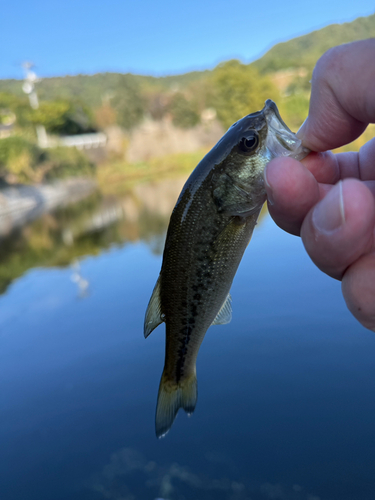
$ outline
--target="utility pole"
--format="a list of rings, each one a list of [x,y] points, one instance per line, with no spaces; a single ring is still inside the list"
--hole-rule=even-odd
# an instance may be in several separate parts
[[[25,72],[25,80],[22,88],[25,94],[27,94],[29,98],[30,106],[35,110],[39,108],[39,102],[35,88],[35,84],[39,81],[35,72],[30,69],[34,66],[32,62],[26,62],[22,64]],[[36,125],[37,140],[39,147],[44,148],[48,148],[48,138],[45,127],[42,125]]]

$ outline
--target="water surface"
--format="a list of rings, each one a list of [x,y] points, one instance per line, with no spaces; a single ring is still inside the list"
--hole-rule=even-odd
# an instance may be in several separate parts
[[[229,325],[210,328],[200,350],[197,367],[199,395],[196,411],[190,419],[181,411],[167,437],[158,441],[154,434],[154,415],[157,392],[164,359],[164,325],[157,328],[146,341],[142,332],[144,312],[160,269],[162,245],[169,214],[183,181],[177,180],[139,188],[120,199],[95,197],[80,205],[46,216],[3,242],[0,257],[0,428],[0,497],[5,500],[105,500],[192,499],[373,500],[375,485],[375,336],[357,324],[347,311],[341,295],[339,283],[321,274],[306,257],[299,239],[281,232],[267,215],[262,218],[232,286],[233,320]]]

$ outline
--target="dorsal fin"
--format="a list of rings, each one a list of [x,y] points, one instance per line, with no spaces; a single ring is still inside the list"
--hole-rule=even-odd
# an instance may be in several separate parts
[[[160,295],[160,275],[155,286],[147,308],[145,316],[144,325],[144,337],[147,338],[150,333],[159,325],[163,322],[161,310]]]
[[[231,305],[232,299],[230,293],[228,293],[228,295],[225,300],[216,317],[212,323],[212,325],[221,325],[226,324],[230,322],[232,318],[232,309]]]

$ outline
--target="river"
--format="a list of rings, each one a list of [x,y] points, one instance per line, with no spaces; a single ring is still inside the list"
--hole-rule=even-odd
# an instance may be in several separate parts
[[[167,437],[157,441],[154,432],[154,415],[158,387],[164,359],[164,326],[160,326],[145,340],[142,332],[144,313],[160,269],[162,249],[169,215],[185,179],[171,179],[138,187],[120,197],[107,197],[97,193],[76,204],[45,215],[2,240],[0,261],[0,499],[4,500],[189,500],[373,500],[375,487],[375,336],[350,317],[341,295],[340,284],[317,271],[306,255],[300,240],[281,231],[264,212],[244,257],[232,286],[233,318],[230,324],[210,328],[202,344],[197,365],[199,396],[195,413],[190,419],[181,411]]]

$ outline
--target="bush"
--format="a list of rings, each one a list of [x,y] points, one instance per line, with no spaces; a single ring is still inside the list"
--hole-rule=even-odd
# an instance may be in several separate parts
[[[94,173],[94,166],[83,153],[74,148],[67,148],[61,147],[43,150],[32,144],[21,137],[17,136],[13,136],[8,138],[0,140],[0,176],[9,182],[33,183],[56,178],[61,178],[73,176],[92,176]]]
[[[10,173],[18,182],[32,182],[34,179],[36,165],[43,160],[44,154],[37,146],[18,136],[14,136],[0,140],[0,175],[3,177],[7,177]]]
[[[36,125],[43,125],[49,133],[60,135],[72,135],[91,132],[95,131],[92,122],[91,111],[86,107],[80,103],[71,101],[60,100],[50,101],[41,102],[38,109],[29,111],[29,118],[30,122]]]
[[[219,65],[213,72],[212,81],[214,91],[213,102],[213,107],[216,109],[218,118],[224,127],[228,128],[239,119],[246,115],[257,111],[263,108],[265,100],[269,98],[275,100],[279,97],[279,92],[269,78],[265,76],[261,76],[257,70],[250,66],[242,64],[238,60],[233,60]]]
[[[62,178],[76,176],[92,176],[94,172],[94,166],[84,154],[75,148],[58,147],[56,148],[47,149],[47,157],[45,163],[48,167],[45,173],[44,178],[48,180],[58,178]]]

